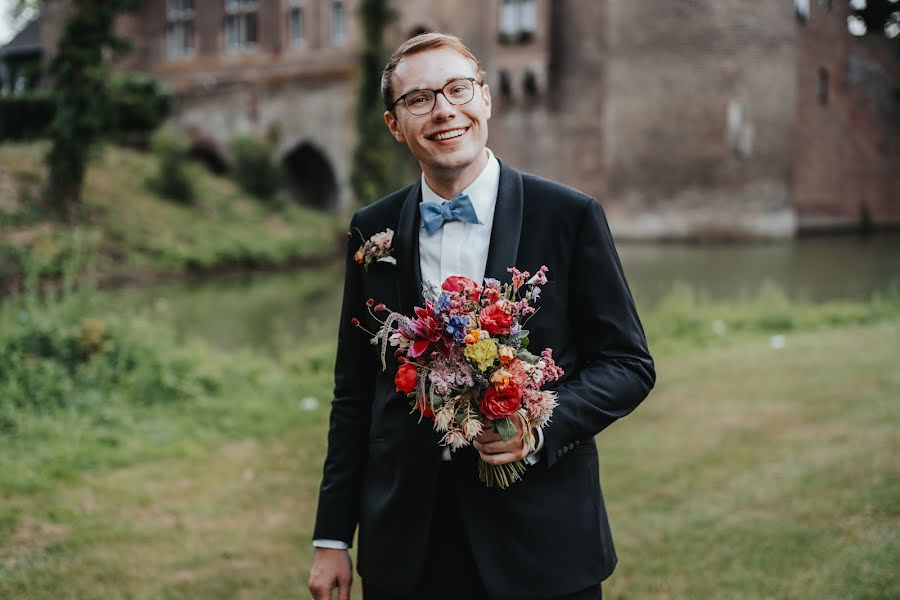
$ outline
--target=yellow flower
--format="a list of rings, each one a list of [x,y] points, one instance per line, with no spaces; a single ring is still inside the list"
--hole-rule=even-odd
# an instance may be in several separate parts
[[[489,337],[485,337],[466,347],[465,352],[466,358],[475,363],[481,371],[485,371],[491,367],[497,356],[498,351],[496,342]]]

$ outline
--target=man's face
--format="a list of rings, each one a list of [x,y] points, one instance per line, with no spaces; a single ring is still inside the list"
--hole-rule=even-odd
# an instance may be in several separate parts
[[[452,105],[440,92],[436,95],[434,108],[430,113],[416,116],[410,113],[402,101],[397,104],[393,112],[385,112],[385,120],[392,134],[399,142],[406,143],[425,173],[441,177],[460,176],[468,169],[478,165],[483,156],[488,134],[488,121],[491,115],[491,100],[488,85],[475,85],[473,100],[461,105]],[[394,100],[415,89],[440,89],[452,80],[471,77],[478,81],[476,65],[453,48],[441,47],[403,57],[393,74]]]

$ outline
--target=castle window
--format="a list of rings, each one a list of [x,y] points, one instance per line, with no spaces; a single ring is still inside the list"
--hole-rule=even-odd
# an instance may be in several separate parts
[[[507,100],[511,97],[512,93],[512,86],[509,73],[505,70],[501,70],[499,73],[499,90],[502,97]]]
[[[341,0],[335,0],[332,4],[331,19],[331,24],[330,35],[332,44],[336,46],[343,46],[346,42],[346,10],[345,3]]]
[[[820,105],[827,105],[829,98],[829,72],[823,67],[818,68],[817,87],[817,98]]]
[[[534,99],[533,98],[537,97],[539,89],[537,78],[534,72],[531,69],[527,70],[523,79],[523,90],[526,97]]]
[[[794,0],[795,14],[796,18],[801,24],[806,23],[809,17],[810,8],[809,4],[809,0]]]
[[[166,51],[168,59],[179,59],[193,54],[194,48],[194,19],[193,0],[168,0],[166,17],[167,21],[166,40]]]
[[[228,51],[245,51],[254,49],[258,42],[257,26],[258,22],[258,0],[225,0],[226,16],[226,42]]]
[[[291,0],[290,4],[289,21],[290,46],[294,48],[303,47],[305,35],[304,28],[304,23],[303,0]]]
[[[537,13],[536,0],[502,0],[499,8],[498,31],[500,41],[506,43],[527,42],[533,38],[537,28]]]

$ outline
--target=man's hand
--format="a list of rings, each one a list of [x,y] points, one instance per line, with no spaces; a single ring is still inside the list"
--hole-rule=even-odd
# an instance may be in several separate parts
[[[332,589],[338,587],[338,600],[349,600],[352,581],[352,561],[348,551],[328,548],[316,548],[308,586],[314,600],[330,600]]]
[[[510,418],[516,429],[516,435],[507,441],[503,441],[500,435],[494,432],[488,423],[485,427],[485,432],[475,438],[473,445],[479,453],[482,460],[486,463],[494,465],[501,465],[511,463],[525,458],[531,452],[531,448],[524,442],[524,431],[525,423],[520,413],[516,412]]]

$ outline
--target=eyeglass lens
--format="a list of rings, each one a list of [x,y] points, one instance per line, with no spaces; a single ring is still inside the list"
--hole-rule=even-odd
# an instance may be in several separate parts
[[[461,79],[452,81],[443,87],[441,91],[447,100],[452,104],[457,105],[464,104],[472,100],[474,93],[474,87],[473,82],[467,79]],[[431,90],[418,90],[408,94],[405,98],[405,103],[408,110],[413,114],[420,115],[428,113],[433,109],[436,99],[435,93]]]

